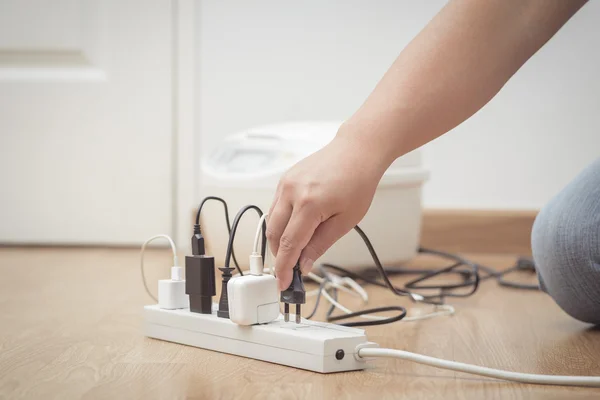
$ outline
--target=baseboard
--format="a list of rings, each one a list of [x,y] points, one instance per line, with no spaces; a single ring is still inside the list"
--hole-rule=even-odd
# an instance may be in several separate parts
[[[492,210],[488,211],[476,210],[424,210],[421,242],[422,246],[446,251],[462,253],[500,253],[526,255],[531,255],[530,235],[533,223],[538,211],[512,211]]]

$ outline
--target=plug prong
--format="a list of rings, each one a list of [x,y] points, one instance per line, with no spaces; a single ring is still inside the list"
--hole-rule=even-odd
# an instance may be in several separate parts
[[[295,320],[296,324],[300,324],[301,320],[301,304],[296,304],[296,313]]]
[[[285,322],[289,322],[289,303],[284,303],[284,320]]]

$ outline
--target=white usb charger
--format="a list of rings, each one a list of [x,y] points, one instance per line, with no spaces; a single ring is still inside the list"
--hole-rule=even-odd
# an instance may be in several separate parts
[[[227,285],[227,289],[229,308],[229,317],[231,321],[239,325],[246,325],[263,324],[268,323],[278,318],[280,314],[279,301],[279,293],[275,276],[263,273],[264,266],[262,257],[258,251],[258,244],[262,226],[267,214],[265,213],[260,219],[257,230],[254,243],[254,249],[249,259],[250,269],[250,273],[243,276],[238,276],[230,279]]]
[[[263,267],[262,258],[259,254],[253,253],[250,257],[250,274],[242,276],[235,277],[229,280],[227,287],[229,307],[229,317],[231,321],[239,325],[247,325],[262,324],[270,322],[278,318],[280,313],[278,291],[276,279],[273,275],[263,274]]]
[[[150,238],[143,244],[141,249],[140,264],[142,279],[145,289],[149,296],[156,301],[161,309],[166,309],[170,310],[188,308],[189,306],[189,297],[186,293],[185,288],[185,281],[183,278],[182,267],[178,266],[178,262],[176,246],[171,237],[165,234],[159,234]],[[157,239],[165,239],[169,242],[173,256],[173,265],[171,268],[171,279],[158,280],[158,299],[150,291],[147,284],[144,269],[144,255],[147,245]]]
[[[185,281],[182,276],[182,267],[178,266],[173,266],[171,269],[171,279],[158,280],[158,304],[160,308],[170,310],[188,308],[189,306],[189,297],[185,291]]]

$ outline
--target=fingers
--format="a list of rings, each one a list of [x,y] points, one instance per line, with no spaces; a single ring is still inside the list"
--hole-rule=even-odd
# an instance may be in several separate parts
[[[311,270],[315,261],[319,258],[338,240],[352,229],[353,225],[345,222],[343,217],[339,215],[335,215],[319,225],[312,236],[312,237],[302,251],[300,257],[300,267],[303,274],[308,274]]]
[[[267,219],[267,229],[266,234],[270,249],[273,255],[277,255],[280,243],[280,239],[284,232],[292,214],[292,204],[279,198],[272,206]]]
[[[301,252],[308,243],[321,222],[321,217],[317,210],[310,206],[299,206],[294,209],[285,229],[279,240],[279,246],[276,255],[275,266],[280,290],[284,290],[290,285],[292,277],[292,270],[299,259]]]

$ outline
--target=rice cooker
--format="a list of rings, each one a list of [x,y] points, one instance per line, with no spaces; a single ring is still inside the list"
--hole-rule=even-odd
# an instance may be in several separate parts
[[[332,140],[340,126],[340,122],[307,121],[259,126],[227,136],[217,147],[201,160],[200,198],[211,195],[223,197],[229,205],[232,220],[236,212],[246,204],[255,204],[265,212],[269,210],[279,179],[294,164],[320,149]],[[422,208],[422,186],[428,177],[428,171],[423,168],[420,151],[416,150],[396,160],[385,173],[378,185],[374,199],[368,212],[359,224],[370,239],[381,261],[386,265],[396,265],[413,257],[418,250],[421,226]],[[325,262],[353,269],[372,266],[373,261],[366,247],[356,232],[350,231],[328,250],[316,263]],[[210,201],[204,206],[201,223],[206,240],[207,249],[215,258],[217,265],[222,265],[229,235],[225,223],[222,204]],[[241,221],[236,234],[234,248],[241,267],[247,268],[257,224],[258,216],[248,212]]]

